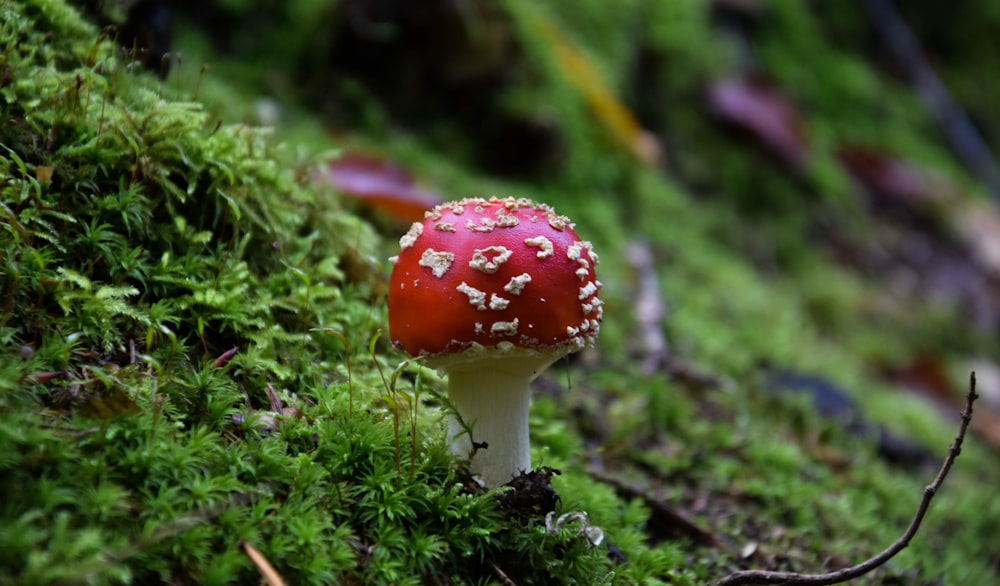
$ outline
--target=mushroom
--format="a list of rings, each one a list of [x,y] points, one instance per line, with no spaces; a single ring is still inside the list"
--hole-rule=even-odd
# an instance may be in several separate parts
[[[528,423],[530,382],[557,359],[595,343],[603,313],[595,267],[599,260],[590,243],[579,239],[570,220],[555,213],[551,207],[521,198],[471,198],[435,206],[400,239],[400,254],[390,259],[393,264],[388,296],[390,337],[395,347],[448,375],[448,397],[462,421],[450,416],[447,437],[451,452],[470,461],[471,471],[490,489],[531,468]],[[462,422],[473,426],[471,438]]]

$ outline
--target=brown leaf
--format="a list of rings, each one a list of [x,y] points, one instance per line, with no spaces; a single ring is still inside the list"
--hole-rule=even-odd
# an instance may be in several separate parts
[[[855,145],[847,145],[837,148],[837,156],[850,173],[874,196],[894,199],[912,203],[918,203],[944,199],[957,194],[957,188],[946,181],[943,176],[871,147]]]
[[[937,356],[923,351],[913,358],[910,363],[895,373],[896,381],[913,390],[921,392],[937,401],[957,405],[957,393],[952,384],[942,361]]]
[[[954,386],[943,362],[934,355],[923,353],[914,358],[912,362],[893,374],[896,381],[912,391],[921,395],[947,420],[957,420],[963,403],[960,393]],[[972,432],[995,451],[1000,451],[1000,408],[997,403],[1000,393],[995,386],[998,380],[996,375],[1000,370],[990,362],[976,361],[969,364],[983,384],[978,385],[980,394],[986,398],[977,404],[970,426]]]
[[[33,383],[44,384],[52,380],[65,377],[67,375],[66,371],[52,371],[48,372],[38,372],[28,375],[29,380]]]
[[[235,346],[228,350],[217,357],[213,362],[213,366],[217,368],[221,368],[227,365],[230,360],[236,355],[239,350],[239,346]]]
[[[771,86],[760,81],[749,79],[725,78],[714,82],[708,88],[708,107],[719,119],[745,132],[783,162],[796,170],[802,169],[808,157],[809,148],[805,135],[805,123],[800,113],[787,97]]]

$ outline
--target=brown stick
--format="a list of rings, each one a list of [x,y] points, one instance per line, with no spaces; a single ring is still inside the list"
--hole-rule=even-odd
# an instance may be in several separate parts
[[[934,496],[942,484],[957,457],[960,453],[965,434],[973,413],[973,403],[977,398],[975,372],[970,374],[970,385],[966,400],[966,407],[961,416],[961,422],[958,433],[950,447],[948,454],[932,483],[925,487],[922,499],[906,531],[889,547],[877,555],[857,565],[828,573],[811,575],[792,572],[780,572],[756,570],[741,571],[731,574],[716,582],[714,586],[765,585],[778,584],[788,586],[810,585],[815,586],[837,584],[859,577],[881,566],[909,545],[918,530]]]
[[[662,321],[666,313],[666,304],[663,299],[660,286],[655,271],[655,263],[652,251],[647,243],[637,240],[628,244],[626,251],[627,260],[636,273],[636,287],[633,306],[643,354],[640,370],[645,374],[654,374],[666,362],[670,353],[667,341],[662,329]]]
[[[494,563],[490,561],[490,566],[501,582],[505,586],[517,586],[517,584],[498,566]]]
[[[285,583],[280,575],[266,557],[249,543],[244,541],[240,544],[248,558],[254,563],[262,577],[269,586],[285,586]]]

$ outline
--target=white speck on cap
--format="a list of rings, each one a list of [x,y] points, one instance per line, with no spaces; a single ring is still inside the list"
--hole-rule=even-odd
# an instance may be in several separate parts
[[[509,283],[504,286],[504,290],[513,295],[520,295],[527,283],[529,283],[532,279],[530,274],[526,273],[521,273],[523,274],[512,277]]]
[[[414,245],[416,241],[423,232],[423,224],[415,221],[410,228],[407,233],[400,238],[399,242],[401,249],[405,249]]]
[[[525,239],[524,241],[526,245],[540,248],[536,255],[540,259],[547,258],[553,254],[554,248],[552,241],[544,236],[540,235],[535,237]]]
[[[434,276],[440,278],[451,268],[455,257],[454,253],[445,251],[436,251],[431,248],[427,248],[423,253],[418,263],[420,265],[431,269]]]
[[[466,295],[469,299],[470,304],[474,306],[480,311],[484,311],[487,309],[486,304],[486,293],[468,285],[464,280],[461,284],[456,287],[457,291]]]
[[[492,324],[490,333],[495,336],[498,335],[512,336],[517,334],[518,324],[519,326],[519,321],[516,317],[513,321],[505,322],[507,321],[497,321]]]
[[[470,267],[487,274],[492,274],[496,272],[501,264],[509,260],[514,252],[503,246],[492,246],[482,249],[475,249],[472,259],[468,262]],[[492,259],[486,254],[493,254]]]
[[[491,294],[489,306],[490,310],[503,310],[507,308],[510,304],[510,300],[500,297],[495,294]]]

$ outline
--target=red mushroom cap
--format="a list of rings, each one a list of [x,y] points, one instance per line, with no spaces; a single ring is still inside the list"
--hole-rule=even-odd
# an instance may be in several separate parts
[[[471,347],[519,348],[564,354],[592,344],[598,333],[603,310],[597,294],[601,286],[593,268],[599,261],[589,242],[580,240],[568,218],[556,214],[550,207],[526,199],[504,198],[470,198],[437,206],[400,239],[401,253],[394,258],[388,298],[390,336],[395,346],[414,356],[434,356],[456,353]]]

